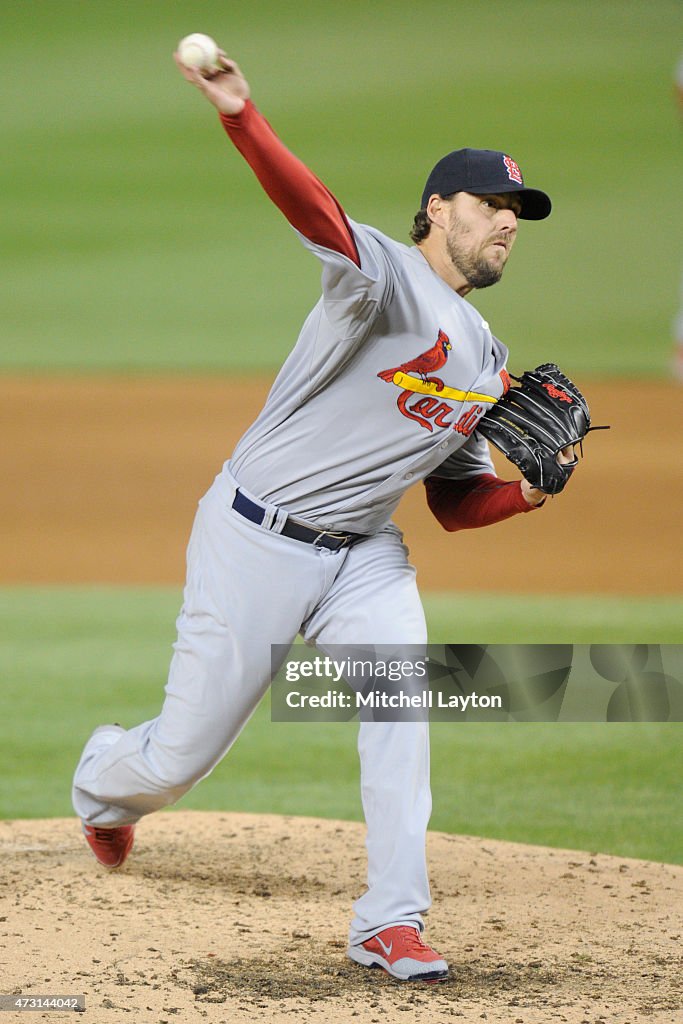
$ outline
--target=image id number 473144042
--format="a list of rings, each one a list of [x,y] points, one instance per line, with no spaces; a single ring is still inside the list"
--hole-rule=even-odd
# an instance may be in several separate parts
[[[83,1012],[85,1008],[85,995],[55,995],[51,994],[41,995],[32,994],[28,995],[14,993],[10,995],[0,995],[0,1011],[58,1011]]]

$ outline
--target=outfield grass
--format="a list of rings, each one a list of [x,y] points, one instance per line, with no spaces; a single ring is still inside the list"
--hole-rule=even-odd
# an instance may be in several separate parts
[[[682,726],[674,724],[436,724],[432,731],[434,810],[432,825],[436,829],[683,863],[683,811],[680,784]],[[68,815],[70,778],[84,740],[95,725],[115,720],[129,727],[158,713],[180,595],[176,590],[17,588],[0,591],[2,711],[0,718],[0,817],[44,817]],[[354,725],[271,723],[266,699],[229,756],[180,806],[206,809],[243,810],[360,819]],[[569,642],[647,642],[666,642],[674,637],[673,620],[681,620],[681,602],[659,602],[655,616],[648,601],[523,600],[485,597],[461,603],[444,595],[426,600],[434,642]],[[636,616],[643,627],[634,633]]]
[[[564,596],[541,595],[537,596],[481,594],[464,597],[446,593],[426,595],[425,602],[430,628],[430,640],[434,643],[569,643],[580,644],[603,643],[640,643],[683,644],[683,598],[655,596],[618,598],[611,596],[586,595]]]
[[[148,0],[138,5],[112,0],[34,0],[4,5],[0,57],[5,72],[0,127],[4,144],[0,173],[2,333],[0,370],[271,369],[281,362],[318,290],[318,270],[224,138],[213,113],[179,77],[169,56],[180,35],[198,28],[216,35],[239,58],[252,81],[255,97],[282,136],[336,191],[352,215],[405,240],[430,165],[448,150],[463,145],[508,149],[519,160],[528,182],[547,189],[556,203],[552,218],[540,225],[525,223],[504,282],[474,299],[510,348],[513,368],[555,358],[571,373],[658,374],[667,370],[679,275],[681,219],[674,183],[680,178],[680,127],[672,98],[672,81],[683,25],[678,1],[525,0],[517,4],[453,5],[436,0],[333,4],[302,0],[295,7],[269,0],[231,6],[217,0]]]

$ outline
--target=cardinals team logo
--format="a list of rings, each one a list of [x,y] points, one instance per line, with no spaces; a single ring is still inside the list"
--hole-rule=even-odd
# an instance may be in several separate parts
[[[446,365],[452,346],[449,338],[443,330],[439,329],[436,343],[420,355],[395,367],[381,371],[376,375],[381,379],[402,389],[397,400],[398,410],[405,416],[431,432],[434,426],[453,429],[466,436],[472,433],[480,417],[485,410],[483,405],[475,405],[467,408],[457,421],[453,421],[453,408],[445,399],[460,402],[483,402],[494,403],[497,399],[491,396],[464,391],[446,386],[438,372]]]
[[[390,383],[400,383],[396,379],[397,375],[412,374],[417,374],[424,383],[432,383],[437,391],[443,390],[444,384],[440,378],[428,375],[442,368],[446,363],[449,352],[452,348],[451,342],[445,332],[439,330],[436,344],[419,356],[394,368],[382,371],[377,376]]]
[[[504,163],[510,180],[518,184],[523,185],[523,180],[520,168],[516,162],[511,157],[506,155],[504,158]]]

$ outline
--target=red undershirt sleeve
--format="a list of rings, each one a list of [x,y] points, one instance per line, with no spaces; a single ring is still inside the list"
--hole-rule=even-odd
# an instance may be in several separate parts
[[[451,532],[491,525],[517,514],[532,511],[536,506],[529,505],[523,495],[519,481],[505,481],[492,474],[482,474],[471,478],[460,480],[432,477],[425,480],[426,495],[429,508],[443,527]]]
[[[319,179],[293,154],[287,149],[252,102],[248,100],[242,112],[237,116],[220,115],[220,120],[233,143],[249,164],[265,191],[293,227],[312,242],[342,254],[360,266],[360,260],[352,231],[341,205]]]

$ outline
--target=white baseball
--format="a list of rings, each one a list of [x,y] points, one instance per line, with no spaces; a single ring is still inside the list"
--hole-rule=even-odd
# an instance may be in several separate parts
[[[193,33],[183,38],[178,45],[178,55],[183,64],[189,68],[195,68],[202,72],[215,71],[218,67],[219,48],[215,41],[207,35],[200,33]]]

